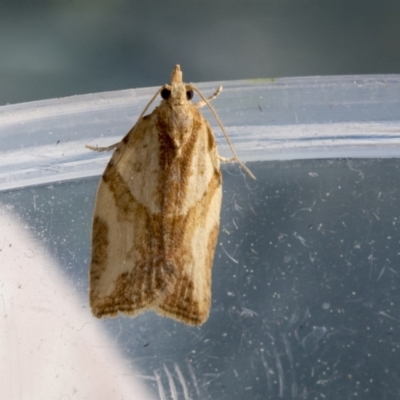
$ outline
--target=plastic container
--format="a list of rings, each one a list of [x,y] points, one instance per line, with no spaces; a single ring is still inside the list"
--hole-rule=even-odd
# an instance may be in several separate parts
[[[0,107],[0,289],[3,313],[0,326],[0,398],[161,399],[336,399],[340,398],[397,399],[399,394],[400,250],[398,226],[400,222],[400,75],[295,78],[198,84],[207,96],[221,83],[225,89],[213,103],[238,153],[258,178],[254,182],[236,165],[224,165],[224,190],[220,232],[213,270],[213,301],[210,319],[198,329],[148,313],[133,319],[122,317],[101,321],[91,317],[87,296],[87,271],[90,255],[91,218],[98,180],[111,154],[90,152],[84,144],[107,145],[122,140],[156,89],[152,88],[105,93]],[[229,157],[229,150],[210,111],[203,109],[218,138],[221,153]]]

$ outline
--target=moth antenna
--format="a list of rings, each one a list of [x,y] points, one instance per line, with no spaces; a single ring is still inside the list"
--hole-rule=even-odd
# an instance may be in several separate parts
[[[85,147],[93,151],[100,152],[110,151],[114,149],[118,146],[120,142],[118,142],[114,144],[106,147],[102,147],[87,145],[86,143]]]
[[[138,118],[137,121],[140,121],[150,106],[154,101],[161,91],[165,88],[169,87],[169,85],[163,85],[163,86],[158,89],[158,90],[153,96],[144,109]],[[137,129],[137,125],[139,124],[136,123],[131,135],[133,135],[133,132]]]
[[[119,144],[121,142],[119,142],[112,145],[105,147],[99,147],[95,146],[85,145],[85,147],[91,150],[99,152],[108,151],[115,149]],[[169,86],[170,85],[163,85],[153,96],[144,109],[136,121],[140,121],[141,119],[152,103],[161,91],[165,88]],[[133,133],[136,129],[137,124],[136,124],[133,131]]]
[[[220,127],[224,135],[232,153],[233,154],[235,159],[239,164],[248,174],[251,178],[256,179],[256,178],[249,168],[244,165],[237,155],[226,131],[221,122],[216,112],[212,106],[209,102],[195,86],[191,85],[192,89],[197,93],[205,104],[209,107]]]
[[[216,98],[222,91],[222,86],[219,86],[213,95],[212,95],[207,98],[208,102],[210,102]],[[193,104],[198,108],[200,108],[207,104],[203,102],[205,101],[200,101],[196,103]]]
[[[163,89],[169,87],[169,85],[163,85],[163,86],[158,89],[158,90],[153,96],[144,109],[138,118],[138,122],[143,117],[145,113],[148,109],[155,99]]]

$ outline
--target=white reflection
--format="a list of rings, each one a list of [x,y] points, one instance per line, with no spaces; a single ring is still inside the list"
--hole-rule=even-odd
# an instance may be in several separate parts
[[[42,246],[13,215],[0,208],[0,374],[1,378],[0,399],[67,399],[71,398],[104,400],[117,399],[151,399],[152,397],[135,378],[136,372],[125,364],[117,349],[101,330],[100,325],[91,315],[88,307],[83,307],[80,299],[58,268],[55,261],[47,254]]]

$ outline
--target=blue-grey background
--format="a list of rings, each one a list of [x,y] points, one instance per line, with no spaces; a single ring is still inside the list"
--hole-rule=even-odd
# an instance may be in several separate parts
[[[223,165],[224,190],[220,233],[214,261],[212,290],[213,298],[210,319],[200,328],[194,328],[148,312],[133,319],[122,317],[104,321],[111,337],[119,347],[124,361],[131,369],[131,377],[139,376],[158,399],[241,400],[349,400],[396,400],[400,399],[399,366],[400,341],[399,236],[400,161],[396,159],[337,159],[254,162],[248,164],[258,181],[245,181],[237,166]],[[87,265],[89,261],[91,218],[98,178],[90,178],[1,192],[0,201],[7,207],[11,207],[50,250],[81,297],[82,309],[87,310]],[[49,383],[54,379],[54,370],[60,370],[60,377],[67,383],[58,398],[66,398],[73,385],[68,377],[69,362],[60,357],[60,364],[49,367]],[[28,304],[23,307],[26,313],[47,312],[49,320],[57,324],[59,317],[50,311],[33,309]],[[169,395],[167,369],[173,372],[178,396]],[[168,395],[159,397],[155,380],[144,379],[158,374]],[[180,370],[187,387],[187,395],[177,380],[176,367]],[[74,315],[67,315],[68,323],[79,329]],[[59,328],[54,331],[63,340],[72,340]],[[93,324],[88,310],[88,324]]]
[[[168,1],[106,0],[0,0],[0,105],[80,94],[147,86],[157,86],[168,81],[172,66],[178,62],[183,66],[185,80],[191,82],[291,76],[318,75],[400,73],[400,0],[172,0]]]

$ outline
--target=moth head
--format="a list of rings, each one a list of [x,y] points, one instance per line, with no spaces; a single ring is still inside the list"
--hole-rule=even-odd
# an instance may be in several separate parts
[[[183,83],[182,76],[182,72],[180,68],[180,65],[176,65],[172,72],[171,77],[171,84],[164,85],[160,92],[161,96],[164,100],[168,100],[172,103],[177,105],[184,104],[189,101],[193,98],[193,90],[191,86]]]
[[[193,98],[194,92],[191,86],[191,85],[176,84],[174,85],[165,85],[161,91],[160,93],[162,98],[165,100],[174,99],[179,101],[184,99],[188,101],[189,101]]]

